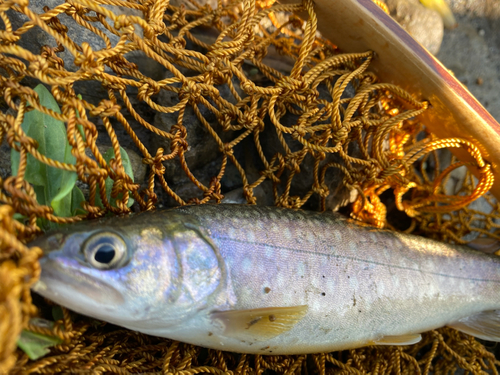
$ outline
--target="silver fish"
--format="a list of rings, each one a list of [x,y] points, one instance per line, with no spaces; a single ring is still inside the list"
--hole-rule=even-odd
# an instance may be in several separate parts
[[[500,341],[500,259],[459,246],[453,246],[423,238],[359,225],[337,214],[241,205],[203,205],[111,218],[69,226],[47,235],[32,243],[47,252],[41,260],[42,275],[34,290],[42,295],[77,312],[148,334],[170,338],[210,348],[245,353],[272,354],[300,354],[338,350],[368,345],[411,344],[420,341],[420,332],[448,325],[483,339]]]

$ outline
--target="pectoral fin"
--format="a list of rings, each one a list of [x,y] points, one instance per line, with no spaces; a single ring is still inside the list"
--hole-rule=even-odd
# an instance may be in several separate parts
[[[412,345],[418,343],[422,338],[420,334],[405,334],[407,335],[393,336],[385,336],[371,343],[373,345]]]
[[[447,325],[472,336],[486,340],[500,342],[500,310],[496,310],[492,311],[486,311],[461,319],[454,323]]]
[[[244,338],[260,341],[273,338],[289,330],[304,317],[308,309],[308,305],[299,305],[301,306],[283,307],[274,307],[243,310],[234,310],[215,312],[212,313],[212,319],[218,320],[224,324],[224,335],[231,337]]]

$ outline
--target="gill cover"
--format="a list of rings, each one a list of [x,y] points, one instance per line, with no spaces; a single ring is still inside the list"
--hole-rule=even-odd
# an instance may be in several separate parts
[[[221,256],[217,247],[213,242],[206,231],[198,223],[193,221],[187,214],[184,220],[174,222],[167,226],[166,232],[174,247],[177,257],[179,269],[179,289],[169,297],[169,302],[178,307],[182,307],[188,310],[190,306],[194,310],[200,309],[204,305],[211,305],[217,297],[221,297],[221,293],[225,290],[227,283],[227,272],[225,263]]]

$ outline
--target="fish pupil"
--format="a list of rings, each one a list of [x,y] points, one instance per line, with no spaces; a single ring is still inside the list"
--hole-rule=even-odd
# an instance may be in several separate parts
[[[115,249],[110,245],[106,244],[103,244],[96,252],[94,256],[95,261],[99,262],[100,263],[107,264],[111,262],[114,258],[116,253]]]

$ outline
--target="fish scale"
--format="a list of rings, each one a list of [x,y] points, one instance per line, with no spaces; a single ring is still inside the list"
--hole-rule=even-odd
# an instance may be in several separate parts
[[[45,296],[78,312],[146,333],[170,338],[212,348],[245,353],[274,354],[301,354],[345,349],[374,344],[408,344],[418,341],[421,332],[446,325],[450,325],[479,337],[495,340],[499,338],[500,280],[500,261],[497,257],[470,250],[466,247],[450,245],[419,237],[358,224],[337,214],[244,205],[204,205],[189,206],[74,225],[40,239],[35,243],[46,250],[58,235],[60,246],[47,253],[41,261],[42,277],[35,290]],[[103,269],[92,257],[96,250],[89,243],[105,243],[112,247],[114,241],[126,248],[118,265]],[[92,294],[101,293],[122,297],[106,303]],[[139,290],[153,290],[151,296]],[[78,284],[84,278],[85,289]],[[92,293],[92,282],[97,285]]]

